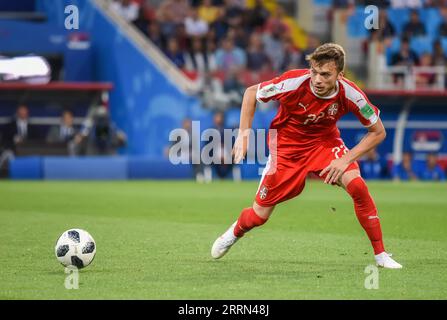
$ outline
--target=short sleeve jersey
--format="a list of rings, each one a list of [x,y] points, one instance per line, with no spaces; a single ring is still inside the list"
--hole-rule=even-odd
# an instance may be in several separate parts
[[[268,81],[260,83],[257,90],[256,99],[260,102],[267,102],[271,100],[278,100],[280,105],[277,114],[271,123],[270,129],[277,129],[277,150],[279,154],[295,153],[308,150],[322,144],[330,138],[340,138],[340,133],[336,125],[337,121],[348,112],[352,112],[365,127],[373,126],[378,120],[380,112],[378,108],[371,103],[362,90],[357,87],[354,83],[345,78],[337,81],[336,86],[336,92],[330,96],[322,97],[315,93],[310,82],[311,77],[309,69],[298,69],[285,72],[280,76]]]

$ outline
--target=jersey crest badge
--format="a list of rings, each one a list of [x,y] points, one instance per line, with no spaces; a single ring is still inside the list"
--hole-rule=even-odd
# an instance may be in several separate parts
[[[334,103],[329,107],[328,111],[328,115],[331,116],[335,116],[337,114],[338,110],[338,103]]]
[[[262,186],[259,192],[259,196],[261,200],[264,200],[266,197],[268,192],[268,188],[266,186]]]

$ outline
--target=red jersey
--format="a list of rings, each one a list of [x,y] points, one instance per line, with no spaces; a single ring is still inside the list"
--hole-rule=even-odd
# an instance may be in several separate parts
[[[316,94],[310,84],[310,71],[306,69],[297,69],[286,72],[280,76],[268,81],[260,83],[257,90],[256,99],[260,102],[267,102],[271,100],[278,100],[280,104],[278,112],[270,125],[270,129],[277,129],[277,148],[278,154],[287,154],[307,151],[323,144],[326,140],[340,137],[340,133],[336,125],[337,121],[345,114],[349,112],[353,113],[366,128],[378,122],[380,110],[371,103],[363,92],[352,82],[344,78],[336,82],[336,92],[330,96],[322,97]]]

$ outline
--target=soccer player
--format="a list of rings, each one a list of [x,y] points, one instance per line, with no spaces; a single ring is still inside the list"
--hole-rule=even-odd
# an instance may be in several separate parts
[[[221,236],[213,244],[211,254],[213,258],[219,259],[247,232],[253,228],[264,224],[270,217],[276,205],[299,195],[304,188],[306,176],[312,172],[322,178],[326,184],[334,184],[343,187],[353,200],[356,216],[370,239],[378,266],[395,269],[402,268],[385,250],[383,242],[380,222],[376,206],[360,173],[357,160],[383,141],[386,135],[384,127],[379,117],[379,110],[354,83],[343,77],[345,58],[344,49],[339,45],[326,42],[305,58],[310,62],[310,69],[300,69],[288,71],[276,78],[247,88],[244,94],[241,112],[239,133],[233,149],[234,161],[238,163],[245,158],[248,146],[248,139],[257,101],[266,102],[272,99],[278,100],[280,105],[277,115],[271,122],[269,134],[269,159],[263,173],[252,207],[243,209],[237,221]],[[349,112],[353,112],[368,131],[361,141],[350,150],[346,148],[336,124],[339,118]],[[271,134],[276,131],[276,136]]]

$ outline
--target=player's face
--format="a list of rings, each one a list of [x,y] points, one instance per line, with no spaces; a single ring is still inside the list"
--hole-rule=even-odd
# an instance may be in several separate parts
[[[342,72],[338,72],[335,62],[333,61],[320,65],[318,65],[312,61],[310,70],[312,87],[319,96],[327,96],[333,93],[336,87],[336,80],[342,76]]]

